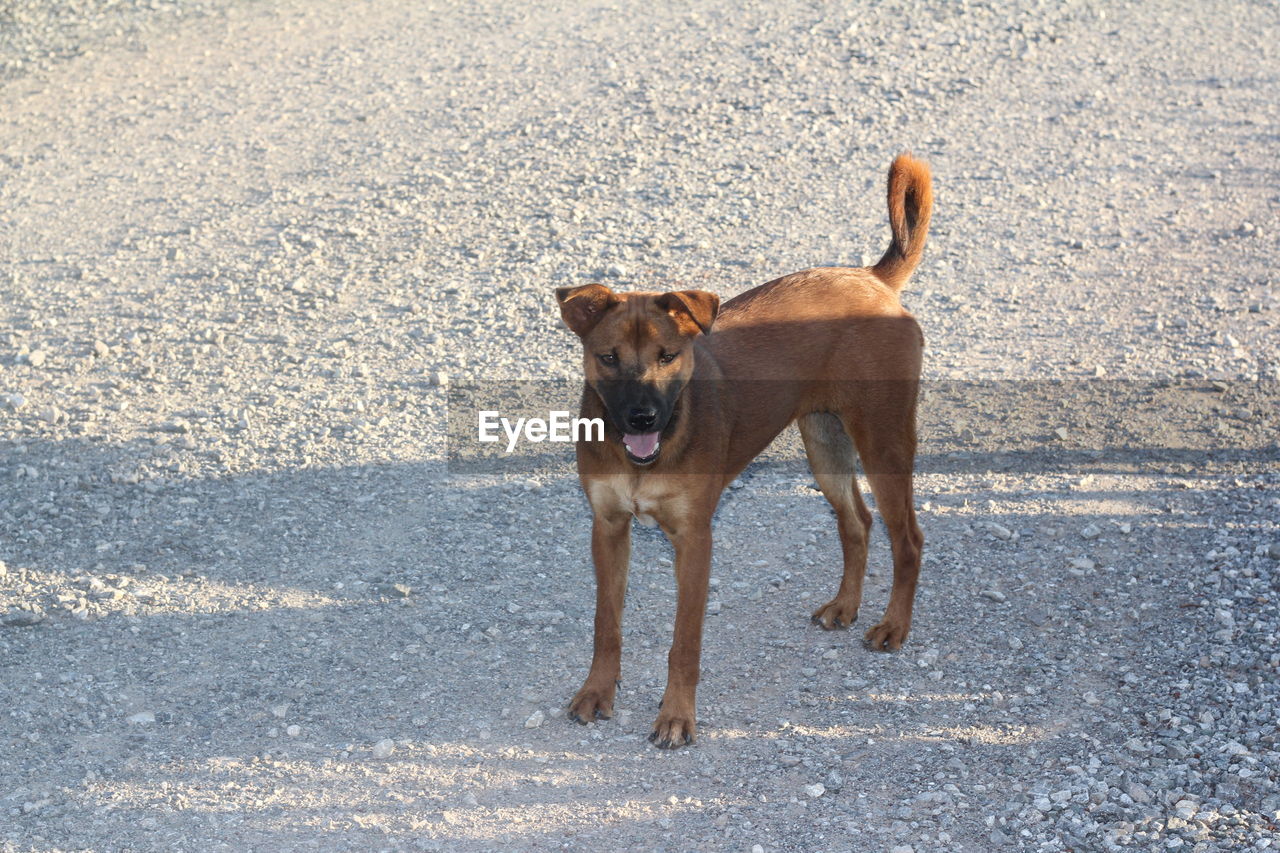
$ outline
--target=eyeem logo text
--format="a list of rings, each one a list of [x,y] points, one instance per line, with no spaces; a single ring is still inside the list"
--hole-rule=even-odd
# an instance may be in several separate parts
[[[507,436],[506,453],[512,453],[523,434],[525,440],[536,443],[547,441],[555,442],[604,441],[604,420],[599,418],[592,419],[573,417],[569,411],[550,411],[548,419],[536,418],[517,418],[513,424],[509,419],[500,416],[499,411],[483,410],[478,412],[478,438],[480,442],[493,443],[501,440],[499,430]]]

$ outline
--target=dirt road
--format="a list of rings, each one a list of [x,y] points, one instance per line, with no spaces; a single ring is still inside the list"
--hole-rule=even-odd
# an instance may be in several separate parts
[[[1280,179],[1280,14],[1271,3],[888,3],[854,10],[816,3],[391,3],[287,0],[276,2],[0,4],[0,720],[0,850],[532,850],[569,849],[829,851],[1263,849],[1277,837],[1280,509],[1276,409]],[[794,269],[877,257],[887,240],[882,179],[893,153],[908,148],[933,163],[937,204],[929,251],[905,299],[928,338],[918,501],[927,544],[913,636],[895,656],[862,649],[859,631],[823,634],[807,616],[837,585],[838,540],[790,436],[748,472],[720,508],[696,747],[663,753],[644,742],[662,689],[674,602],[669,546],[653,530],[636,530],[618,718],[583,729],[563,717],[590,659],[589,517],[563,444],[489,474],[448,462],[448,390],[481,380],[540,381],[578,376],[577,342],[559,325],[551,289],[598,279],[617,287],[698,286],[728,296]],[[861,629],[887,600],[888,551],[877,524]],[[1028,433],[1004,424],[1031,388],[1049,420]],[[1157,413],[1133,439],[1114,438],[1133,398]],[[956,379],[988,382],[940,409]],[[1054,396],[1058,379],[1103,392]]]

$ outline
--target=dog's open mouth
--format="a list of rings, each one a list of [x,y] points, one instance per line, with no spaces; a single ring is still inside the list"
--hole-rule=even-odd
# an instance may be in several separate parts
[[[660,449],[660,432],[655,431],[641,434],[624,434],[623,441],[628,457],[633,463],[644,465],[652,462],[658,457]]]

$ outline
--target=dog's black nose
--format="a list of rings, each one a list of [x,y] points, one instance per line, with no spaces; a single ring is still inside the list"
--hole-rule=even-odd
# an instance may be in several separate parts
[[[657,419],[657,414],[654,408],[633,408],[629,410],[627,420],[628,426],[640,433],[651,431],[655,424]]]

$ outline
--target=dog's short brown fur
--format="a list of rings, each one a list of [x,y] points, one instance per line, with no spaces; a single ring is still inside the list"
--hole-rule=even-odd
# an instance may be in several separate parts
[[[889,171],[888,203],[893,242],[873,268],[815,268],[775,280],[725,302],[709,292],[615,293],[599,283],[556,291],[564,322],[583,340],[585,374],[581,416],[606,420],[606,441],[577,444],[578,472],[593,511],[592,552],[597,582],[594,654],[589,674],[568,708],[577,722],[611,717],[620,670],[621,618],[628,568],[632,517],[659,524],[675,547],[678,602],[667,687],[650,741],[667,748],[694,741],[695,699],[712,548],[711,519],[723,489],[789,424],[797,421],[810,464],[821,490],[835,511],[843,553],[843,578],[835,597],[814,612],[813,621],[828,629],[847,627],[858,617],[871,518],[855,476],[855,448],[892,541],[894,582],[885,616],[865,634],[874,649],[897,650],[908,636],[923,541],[913,509],[912,470],[916,443],[915,412],[923,344],[919,326],[897,296],[922,257],[932,206],[930,173],[926,164],[901,154]]]

